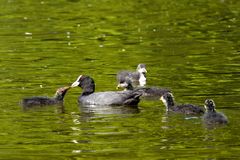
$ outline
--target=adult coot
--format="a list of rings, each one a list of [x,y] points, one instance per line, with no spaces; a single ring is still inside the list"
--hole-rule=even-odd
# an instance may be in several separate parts
[[[49,105],[62,104],[64,97],[67,92],[71,87],[64,87],[57,89],[57,90],[54,96],[54,97],[35,96],[33,97],[23,98],[21,102],[21,103],[24,107],[37,106]]]
[[[191,104],[187,104],[175,105],[174,98],[172,94],[171,93],[167,93],[165,94],[160,98],[166,107],[167,112],[168,111],[172,111],[178,113],[182,113],[188,115],[195,115],[204,114],[204,112],[203,108]]]
[[[204,115],[203,114],[203,119],[204,123],[208,125],[221,124],[227,124],[228,122],[228,120],[226,116],[222,113],[217,112],[215,108],[215,104],[213,100],[212,99],[209,99],[205,100],[205,107],[206,111]]]
[[[135,86],[145,86],[146,84],[146,72],[147,74],[146,65],[144,64],[138,64],[137,69],[135,72],[123,71],[119,72],[117,75],[117,79],[118,85],[123,83],[128,79],[130,79],[134,85]]]
[[[142,94],[141,92],[133,90],[129,91],[114,91],[98,92],[94,93],[95,89],[95,85],[94,81],[91,77],[83,75],[80,75],[77,79],[72,85],[71,87],[77,87],[77,86],[81,87],[83,91],[78,100],[80,102],[79,103],[87,105],[136,105],[139,103],[140,99],[139,99]]]
[[[158,98],[158,99],[163,95],[166,93],[171,92],[170,90],[166,88],[150,87],[136,87],[134,88],[132,84],[132,81],[130,79],[126,79],[126,81],[124,83],[118,84],[117,89],[120,88],[124,88],[124,90],[133,90],[133,89],[137,90],[142,91],[142,97],[151,98]]]

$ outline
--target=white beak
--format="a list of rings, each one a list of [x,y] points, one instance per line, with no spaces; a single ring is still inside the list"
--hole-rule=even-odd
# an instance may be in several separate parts
[[[81,83],[77,81],[76,80],[73,84],[72,82],[71,88],[76,87]]]
[[[72,83],[71,88],[76,87],[81,83],[79,81],[82,76],[83,75],[80,75],[75,82]]]

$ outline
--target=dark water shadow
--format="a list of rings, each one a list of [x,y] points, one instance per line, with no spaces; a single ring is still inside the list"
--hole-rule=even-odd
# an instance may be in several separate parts
[[[103,114],[136,114],[140,112],[139,108],[135,106],[113,106],[97,105],[85,105],[79,104],[79,106],[80,112],[85,113]]]
[[[59,104],[53,105],[37,105],[27,106],[21,105],[21,108],[23,112],[34,111],[38,111],[43,109],[47,109],[51,107],[51,108],[55,108],[55,112],[60,114],[65,113],[65,107],[63,103]]]
[[[80,113],[78,114],[74,114],[75,117],[73,121],[76,122],[81,122],[82,125],[89,122],[96,121],[96,119],[102,119],[99,121],[111,121],[117,117],[126,118],[130,116],[130,117],[136,114],[140,113],[140,111],[138,107],[126,106],[110,106],[92,105],[86,105],[78,104]],[[83,128],[88,128],[90,127],[83,126]]]
[[[204,129],[210,130],[214,130],[220,128],[224,128],[228,126],[230,124],[217,124],[219,123],[213,124],[209,124],[202,122],[202,125]]]

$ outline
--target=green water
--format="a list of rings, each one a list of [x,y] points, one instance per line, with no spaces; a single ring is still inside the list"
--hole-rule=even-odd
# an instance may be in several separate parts
[[[48,0],[44,1],[26,0],[0,0],[0,72],[1,76],[0,81],[0,159],[8,160],[33,159],[151,159],[238,159],[240,149],[240,110],[240,86],[240,0],[234,0],[135,0],[121,1],[99,0]],[[65,98],[64,108],[53,106],[32,109],[25,111],[19,106],[19,101],[24,97],[36,95],[52,96],[57,88],[71,84],[81,74],[85,74],[94,78],[97,91],[115,90],[116,85],[115,74],[122,69],[135,70],[138,63],[145,63],[147,67],[147,85],[152,86],[162,86],[171,88],[178,103],[190,103],[202,105],[206,98],[214,98],[218,111],[225,113],[230,121],[229,125],[209,130],[203,126],[200,117],[186,117],[182,115],[166,114],[163,104],[159,101],[141,101],[138,108],[120,107],[86,108],[77,105],[77,97],[81,92],[81,88],[75,88],[69,91]]]

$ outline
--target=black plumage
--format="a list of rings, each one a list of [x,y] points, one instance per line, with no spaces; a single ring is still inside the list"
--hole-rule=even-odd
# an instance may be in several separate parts
[[[117,88],[124,88],[126,90],[137,90],[142,92],[142,97],[145,97],[150,99],[151,98],[158,98],[158,99],[163,95],[166,93],[171,92],[172,91],[166,88],[152,87],[136,87],[134,88],[132,84],[132,81],[128,79],[125,79],[127,80],[123,83],[118,85]]]
[[[214,101],[212,99],[209,99],[205,100],[205,107],[206,111],[204,115],[203,114],[203,119],[204,123],[208,125],[223,124],[227,124],[228,122],[228,120],[226,116],[222,113],[216,111],[215,106],[216,108]]]
[[[74,87],[78,86],[82,88],[82,93],[79,97],[78,102],[79,100],[79,103],[87,105],[136,105],[139,103],[140,99],[140,96],[143,94],[140,92],[135,90],[127,91],[111,91],[99,92],[95,92],[95,85],[94,81],[91,77],[83,75],[80,75],[76,81],[72,84],[72,87]]]
[[[61,104],[63,101],[65,95],[70,88],[71,87],[64,87],[57,89],[57,90],[54,96],[52,97],[36,96],[31,97],[23,98],[21,102],[21,105],[25,107],[36,106],[53,105],[57,104]]]
[[[203,108],[200,107],[195,105],[189,104],[183,104],[177,105],[175,104],[173,95],[171,93],[167,93],[165,94],[161,97],[161,99],[162,101],[166,107],[166,110],[169,111],[175,112],[178,113],[182,113],[188,115],[199,115],[204,114],[204,112]]]

